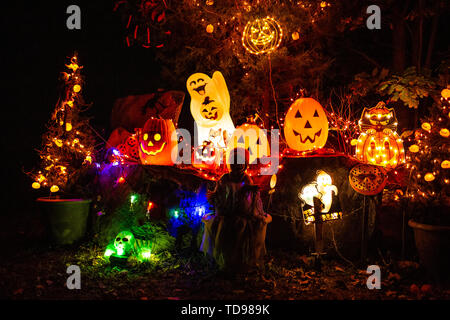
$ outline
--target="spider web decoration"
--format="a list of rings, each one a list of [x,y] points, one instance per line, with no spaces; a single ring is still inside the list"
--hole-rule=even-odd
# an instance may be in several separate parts
[[[171,31],[164,28],[166,20],[166,11],[168,8],[167,0],[120,0],[115,3],[113,11],[119,13],[126,29],[125,34],[125,41],[128,47],[139,45],[145,48],[155,47],[158,48],[163,48],[166,38],[171,35]]]

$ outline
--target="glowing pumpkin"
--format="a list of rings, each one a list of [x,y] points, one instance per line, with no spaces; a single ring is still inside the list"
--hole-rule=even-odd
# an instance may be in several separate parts
[[[401,163],[405,163],[405,154],[402,140],[395,131],[397,127],[397,121],[394,108],[387,108],[384,102],[380,102],[374,107],[369,109],[365,108],[359,121],[359,126],[362,132],[359,137],[356,149],[356,156],[360,161],[371,164],[389,167],[394,167]]]
[[[142,164],[161,165],[173,165],[172,157],[172,153],[176,154],[177,148],[177,141],[175,131],[175,127],[171,119],[158,119],[150,118],[145,124],[143,128],[138,131],[139,150],[139,154]]]
[[[249,154],[249,161],[250,165],[257,164],[258,160],[259,159],[270,156],[270,149],[266,134],[261,128],[254,124],[244,124],[236,128],[228,144],[226,154],[227,155],[226,159],[229,159],[230,154],[232,150],[238,148],[242,148],[248,150]]]
[[[382,192],[387,182],[387,176],[386,171],[382,167],[364,164],[358,164],[351,169],[349,173],[349,182],[352,188],[357,192],[364,195],[374,195]]]
[[[441,96],[446,99],[450,98],[450,90],[448,89],[443,89],[441,92]]]
[[[328,121],[324,110],[319,102],[311,98],[300,98],[293,103],[287,113],[285,118],[284,129],[285,138],[289,147],[297,151],[305,151],[323,147],[326,143],[328,136]]]
[[[202,146],[195,147],[192,157],[193,157],[193,166],[197,168],[213,170],[219,166],[221,158],[219,150],[215,148],[213,144],[205,142]]]
[[[361,133],[360,138],[359,136],[356,152],[357,157],[360,161],[371,164],[389,167],[394,167],[401,163],[405,163],[405,154],[402,141],[396,132],[395,132],[388,129],[383,131],[368,130],[366,133]]]
[[[268,53],[278,48],[281,43],[282,38],[283,34],[280,26],[276,20],[270,17],[258,19],[248,22],[244,29],[242,39],[242,43],[245,49],[249,52],[253,54],[257,54]]]

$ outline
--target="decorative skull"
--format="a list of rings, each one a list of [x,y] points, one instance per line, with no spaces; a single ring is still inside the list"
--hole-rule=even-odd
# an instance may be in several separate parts
[[[116,237],[114,242],[114,246],[116,250],[116,254],[119,256],[127,256],[131,254],[133,250],[134,246],[134,240],[135,242],[134,236],[131,232],[127,231],[121,231]]]

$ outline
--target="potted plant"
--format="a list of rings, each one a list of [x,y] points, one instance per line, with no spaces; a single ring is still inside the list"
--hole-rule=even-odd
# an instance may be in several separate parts
[[[51,118],[47,126],[47,131],[42,138],[42,148],[38,150],[40,158],[40,169],[28,174],[33,178],[32,188],[50,191],[49,197],[41,197],[37,200],[46,218],[48,227],[53,240],[58,244],[71,244],[82,238],[85,233],[92,193],[89,177],[94,169],[93,162],[95,140],[87,118],[82,117],[80,113],[86,109],[81,93],[83,86],[83,79],[80,73],[82,67],[78,65],[77,55],[74,55],[66,65],[67,71],[61,73],[60,88],[60,95]]]
[[[423,119],[421,123],[421,128],[415,131],[414,136],[409,139],[412,143],[407,153],[407,168],[411,170],[407,195],[409,201],[410,217],[408,224],[414,231],[414,237],[421,264],[425,266],[434,278],[439,281],[448,279],[448,271],[450,267],[450,137],[449,96],[450,90],[444,88],[441,98],[431,107],[430,116]]]

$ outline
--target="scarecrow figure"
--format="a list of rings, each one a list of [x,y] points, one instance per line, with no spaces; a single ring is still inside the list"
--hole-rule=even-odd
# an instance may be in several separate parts
[[[201,220],[205,225],[203,239],[200,250],[212,256],[222,271],[229,272],[245,272],[252,268],[261,266],[266,251],[265,246],[266,226],[272,220],[271,216],[264,212],[258,186],[252,184],[252,179],[245,173],[249,163],[249,152],[242,148],[236,148],[229,155],[229,167],[231,172],[223,175],[217,183],[215,190],[208,194],[208,199],[215,209],[215,214],[207,215]]]

